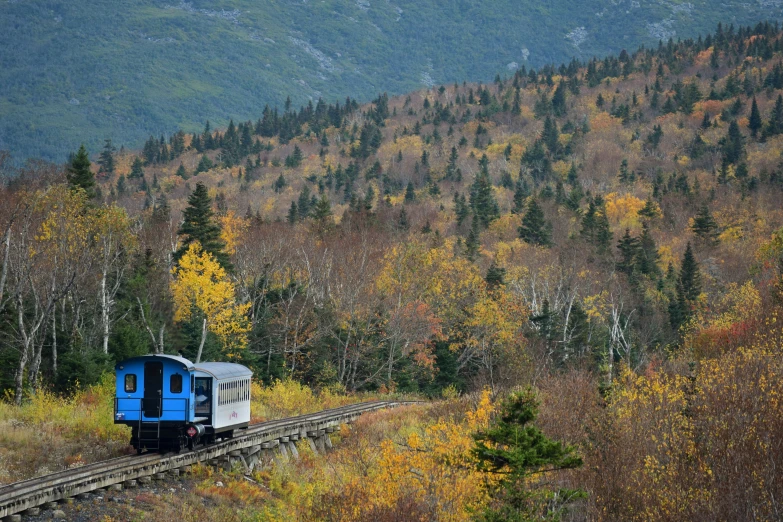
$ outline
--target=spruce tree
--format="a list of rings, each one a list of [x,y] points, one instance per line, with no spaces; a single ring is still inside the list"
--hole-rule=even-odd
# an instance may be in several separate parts
[[[686,322],[692,315],[694,306],[701,292],[701,276],[699,266],[696,260],[689,242],[684,253],[679,274],[677,280],[677,294],[675,299],[670,306],[670,320],[673,327],[677,328]]]
[[[131,179],[139,179],[144,177],[143,163],[140,157],[137,156],[132,163],[130,173],[128,177]]]
[[[67,169],[67,179],[70,187],[75,190],[78,189],[84,190],[90,200],[96,196],[96,185],[94,176],[90,168],[91,164],[85,145],[81,145],[77,153],[73,156]]]
[[[317,202],[313,208],[311,215],[314,220],[323,224],[330,224],[332,220],[332,214],[330,201],[324,193]]]
[[[287,215],[287,219],[288,223],[292,225],[296,223],[299,217],[298,207],[296,201],[292,201]]]
[[[767,124],[764,128],[763,133],[763,138],[776,135],[783,133],[783,96],[779,94]]]
[[[506,269],[498,266],[497,265],[494,259],[489,268],[485,277],[485,280],[490,290],[496,289],[496,288],[505,284]]]
[[[187,180],[189,177],[183,163],[181,163],[175,174],[185,180]]]
[[[748,125],[751,132],[751,136],[755,139],[757,136],[759,130],[761,130],[763,124],[760,112],[757,105],[756,98],[753,96],[751,111]]]
[[[479,224],[484,228],[488,227],[490,223],[500,216],[500,212],[498,204],[495,198],[492,183],[488,171],[488,161],[485,154],[480,161],[481,168],[471,187],[470,196],[470,206],[473,211],[474,216],[479,219]]]
[[[480,237],[479,220],[474,216],[472,222],[470,231],[465,241],[465,255],[470,261],[474,261],[479,251],[480,243]]]
[[[103,150],[101,152],[99,157],[98,164],[100,165],[99,172],[109,175],[113,174],[115,170],[114,154],[117,150],[113,147],[111,139],[106,139]]]
[[[410,180],[407,185],[405,193],[404,200],[407,203],[411,203],[415,202],[416,198],[416,196],[413,184]]]
[[[513,197],[513,206],[511,212],[514,214],[521,214],[524,210],[526,198],[530,195],[530,191],[524,179],[521,176],[520,179],[517,181],[515,191]]]
[[[212,209],[212,202],[205,185],[199,181],[188,199],[188,204],[183,213],[183,222],[178,231],[180,242],[180,247],[176,252],[174,258],[177,262],[188,249],[191,243],[198,241],[201,245],[204,251],[209,252],[227,270],[231,270],[232,266],[228,254],[224,251],[225,243],[221,238],[221,230],[219,226],[214,220],[214,213]]]
[[[620,255],[620,260],[616,265],[617,270],[631,276],[636,268],[636,263],[640,248],[639,239],[630,235],[630,230],[626,229],[625,233],[618,242],[618,248]]]
[[[600,254],[608,254],[613,238],[606,210],[603,201],[600,196],[595,199],[601,204],[597,206],[598,211],[595,218],[594,239],[594,243],[597,249]]]
[[[541,139],[549,151],[553,155],[557,155],[560,149],[559,136],[559,132],[555,120],[548,116],[547,117],[544,123],[544,128],[542,132]]]
[[[560,489],[556,491],[541,490],[535,491],[531,488],[547,488],[531,478],[559,470],[578,468],[582,465],[582,459],[576,454],[576,448],[550,439],[534,424],[538,414],[538,404],[534,392],[529,389],[523,392],[512,393],[501,403],[499,414],[491,427],[474,434],[475,443],[473,451],[479,471],[492,474],[498,479],[490,489],[490,502],[480,518],[487,521],[502,521],[543,520],[542,513],[549,513],[548,519],[559,520],[569,502],[584,496],[581,491]]]
[[[729,164],[737,164],[743,158],[745,150],[744,147],[744,139],[741,133],[739,126],[735,120],[731,120],[727,134],[721,141],[724,163]]]
[[[531,198],[527,210],[523,218],[522,223],[518,230],[520,238],[527,243],[543,246],[551,246],[551,240],[550,235],[543,211],[537,202],[535,198]]]
[[[642,233],[639,239],[639,248],[637,254],[636,266],[642,274],[656,277],[660,275],[660,270],[658,263],[660,257],[657,246],[647,223],[643,223],[642,228]]]
[[[693,223],[691,229],[693,232],[702,243],[712,246],[718,243],[719,228],[717,224],[709,210],[707,205],[705,202],[700,208],[697,214],[693,219]]]

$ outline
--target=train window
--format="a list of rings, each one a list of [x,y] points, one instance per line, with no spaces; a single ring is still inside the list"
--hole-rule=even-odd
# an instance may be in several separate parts
[[[125,374],[124,388],[126,393],[135,393],[137,388],[136,383],[136,374]]]
[[[182,392],[183,379],[181,374],[172,374],[170,378],[170,392],[173,393],[177,393],[177,394]]]

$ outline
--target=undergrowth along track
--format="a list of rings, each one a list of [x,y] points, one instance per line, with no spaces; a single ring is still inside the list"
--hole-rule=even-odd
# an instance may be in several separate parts
[[[343,424],[351,422],[364,413],[414,403],[399,401],[373,401],[345,406],[310,414],[251,425],[245,430],[237,431],[232,439],[178,454],[171,453],[165,454],[149,453],[138,456],[124,456],[11,484],[0,488],[0,517],[4,517],[49,503],[105,488],[131,480],[154,475],[216,458],[248,448],[268,446],[275,441],[303,439],[330,431]]]

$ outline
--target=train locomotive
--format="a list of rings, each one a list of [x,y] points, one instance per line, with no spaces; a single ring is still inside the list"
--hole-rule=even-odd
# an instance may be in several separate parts
[[[218,439],[234,437],[234,430],[247,428],[250,420],[251,371],[242,365],[222,362],[193,363],[181,356],[156,354],[135,357],[116,364],[116,392],[114,404],[114,423],[129,425],[132,430],[130,443],[140,454],[145,449],[149,451],[179,451],[186,447],[192,449],[199,443],[210,444]]]

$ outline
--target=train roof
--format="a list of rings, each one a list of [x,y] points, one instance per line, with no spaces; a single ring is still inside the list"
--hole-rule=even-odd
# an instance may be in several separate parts
[[[217,379],[226,379],[242,377],[248,377],[252,376],[252,371],[244,366],[239,364],[222,362],[207,362],[205,363],[199,363],[195,365],[194,369],[203,372],[208,373]]]
[[[122,365],[132,362],[156,359],[168,359],[180,363],[189,371],[193,371],[195,368],[193,363],[189,360],[183,357],[173,355],[161,354],[150,354],[148,355],[138,356],[121,361],[116,364],[115,369]]]

